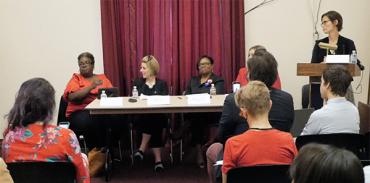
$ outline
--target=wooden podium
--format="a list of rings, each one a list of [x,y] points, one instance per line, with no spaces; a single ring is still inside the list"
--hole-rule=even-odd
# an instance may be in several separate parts
[[[323,72],[328,66],[333,65],[341,65],[345,66],[353,77],[361,75],[361,71],[357,65],[355,64],[341,64],[323,63],[298,63],[297,66],[297,76],[309,76],[309,87],[309,107],[311,107],[311,84],[319,84],[321,81],[321,77]]]
[[[321,76],[323,72],[328,66],[333,65],[341,65],[346,66],[352,76],[360,76],[361,74],[361,72],[358,66],[354,64],[338,64],[316,63],[298,63],[297,66],[297,76],[316,76],[321,77]]]

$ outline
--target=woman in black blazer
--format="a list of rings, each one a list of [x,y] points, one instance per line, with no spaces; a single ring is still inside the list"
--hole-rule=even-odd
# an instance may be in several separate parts
[[[314,46],[313,52],[312,54],[311,63],[319,63],[323,62],[326,56],[327,52],[326,49],[322,49],[317,45],[321,42],[326,43],[333,45],[337,45],[337,50],[330,50],[328,53],[330,55],[350,55],[354,49],[356,52],[356,48],[354,42],[350,39],[343,37],[339,33],[342,29],[343,25],[343,21],[342,17],[338,12],[334,11],[328,11],[321,16],[321,23],[324,34],[328,34],[328,37],[322,38],[324,39],[317,40]],[[320,93],[320,84],[312,84],[311,92],[312,106],[313,108],[318,109],[322,107],[323,103]],[[352,89],[347,90],[346,98],[354,104],[354,99]],[[348,88],[352,88],[351,86]]]
[[[165,114],[146,114],[144,115],[136,116],[135,121],[135,125],[141,135],[141,143],[139,149],[135,152],[134,156],[135,160],[142,161],[144,157],[144,153],[146,149],[150,146],[153,150],[155,162],[154,169],[155,172],[163,171],[164,167],[161,158],[161,149],[164,145],[163,140],[165,129],[167,125],[167,118]],[[134,84],[137,88],[139,95],[168,95],[168,90],[167,83],[163,80],[161,80],[156,77],[159,71],[160,66],[158,62],[154,56],[148,55],[150,56],[145,56],[142,60],[141,67],[140,71],[142,75],[142,78],[135,79]]]
[[[186,118],[191,121],[190,129],[192,134],[191,144],[196,147],[197,153],[197,162],[200,168],[205,168],[203,156],[202,149],[206,150],[214,141],[216,137],[218,124],[221,114],[222,113],[193,113],[187,115]],[[213,73],[213,66],[214,62],[212,58],[208,56],[201,56],[197,63],[197,68],[199,75],[191,78],[187,85],[186,94],[210,93],[210,89],[213,83],[216,89],[216,94],[225,94],[224,79],[220,77]],[[204,134],[208,134],[208,140],[203,140]]]

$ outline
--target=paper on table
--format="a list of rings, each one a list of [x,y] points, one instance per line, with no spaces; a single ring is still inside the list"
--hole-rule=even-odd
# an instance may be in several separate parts
[[[100,106],[110,107],[123,106],[123,97],[109,97],[107,98],[101,98],[100,101]]]
[[[188,104],[210,104],[210,95],[207,93],[202,93],[204,94],[199,94],[185,95],[187,96],[187,100]]]
[[[160,96],[156,95],[154,96],[147,96],[147,104],[148,106],[159,105],[169,105],[170,103],[170,96]]]
[[[147,97],[149,96],[142,94],[139,96],[140,101],[141,100],[147,100]]]
[[[327,55],[325,59],[325,62],[328,63],[340,63],[344,64],[348,63],[346,64],[350,63],[350,55]]]

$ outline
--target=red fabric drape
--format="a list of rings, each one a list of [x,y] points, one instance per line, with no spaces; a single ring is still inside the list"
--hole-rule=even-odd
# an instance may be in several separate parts
[[[187,81],[193,76],[197,74],[196,63],[199,57],[205,54],[215,58],[214,73],[222,76],[225,80],[227,92],[231,90],[231,83],[235,78],[239,68],[245,64],[245,56],[243,0],[206,0],[202,1],[196,0],[157,0],[153,1],[147,0],[101,0],[101,8],[103,43],[104,67],[106,75],[111,79],[112,83],[120,88],[125,95],[130,94],[133,78],[140,77],[139,66],[141,58],[148,54],[154,55],[159,61],[161,68],[158,77],[167,81],[172,90],[172,94],[180,94],[185,89]]]

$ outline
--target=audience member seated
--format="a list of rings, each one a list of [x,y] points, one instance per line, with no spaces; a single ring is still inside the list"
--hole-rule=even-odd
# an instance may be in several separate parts
[[[138,130],[141,134],[141,143],[139,149],[135,152],[134,156],[136,160],[142,161],[144,158],[144,153],[150,144],[153,151],[155,163],[154,168],[154,172],[159,172],[165,170],[161,158],[161,149],[164,145],[164,137],[165,129],[167,126],[167,118],[165,114],[144,114],[146,115],[135,116],[135,125]],[[159,73],[160,66],[156,58],[152,55],[148,55],[142,59],[140,71],[142,75],[142,78],[135,79],[134,84],[137,88],[139,95],[168,95],[168,88],[167,83],[163,80],[157,78],[157,74]]]
[[[272,101],[272,106],[269,115],[269,120],[272,126],[277,129],[282,131],[289,132],[294,119],[294,108],[292,96],[287,92],[277,89],[272,88],[272,84],[275,82],[277,73],[277,64],[275,58],[265,50],[257,50],[255,55],[251,58],[248,59],[247,65],[249,69],[250,80],[258,80],[264,82],[267,87],[270,88],[270,97]],[[228,138],[245,132],[248,128],[248,124],[243,118],[239,116],[240,110],[235,103],[235,94],[233,93],[227,96],[225,100],[222,114],[219,125],[219,132],[218,137],[221,143],[215,143],[210,146],[207,151],[207,165],[208,173],[211,182],[215,182],[216,178],[214,166],[217,160],[222,160],[223,149],[223,145]]]
[[[0,182],[3,183],[13,183],[13,181],[8,169],[7,170],[7,166],[1,157],[0,159]]]
[[[269,122],[269,111],[272,105],[270,98],[269,90],[263,82],[259,81],[251,81],[247,86],[242,88],[236,93],[235,98],[236,103],[241,111],[240,115],[247,119],[249,129],[244,133],[230,138],[226,141],[222,169],[222,181],[226,183],[228,171],[233,168],[245,166],[266,165],[287,164],[291,164],[297,152],[293,138],[290,133],[280,131],[273,128]]]
[[[220,117],[220,113],[193,113],[186,116],[191,122],[190,128],[192,135],[192,145],[196,147],[197,153],[197,162],[200,168],[204,168],[203,151],[210,145],[214,142],[217,135],[217,129],[218,121]],[[197,63],[197,68],[199,75],[191,78],[187,85],[186,94],[190,94],[209,93],[212,83],[215,86],[217,94],[224,94],[225,91],[224,86],[224,79],[220,77],[213,73],[213,67],[214,61],[212,57],[206,56],[202,56]],[[206,142],[203,138],[204,134],[208,134],[208,139]]]
[[[292,164],[290,168],[290,174],[292,178],[292,182],[297,183],[364,183],[364,174],[360,160],[351,152],[347,150],[338,148],[333,146],[320,144],[308,144],[301,148],[297,156]]]
[[[320,92],[322,97],[326,104],[320,109],[312,113],[306,125],[301,134],[302,135],[319,134],[342,133],[359,133],[359,113],[357,107],[350,102],[346,100],[345,95],[348,87],[353,79],[346,67],[339,65],[333,65],[324,70],[323,74],[321,78]]]
[[[245,86],[248,82],[249,81],[247,75],[248,77],[248,71],[246,67],[241,67],[243,68],[240,68],[239,72],[235,81],[240,83],[240,86]],[[252,47],[249,50],[248,54],[248,58],[251,58],[256,50],[261,50],[266,51],[266,48],[260,45],[256,45]],[[272,86],[272,88],[279,89],[281,89],[281,83],[280,78],[277,72],[276,79],[276,80]]]
[[[49,124],[53,117],[53,113],[55,106],[55,91],[49,82],[41,78],[33,78],[23,83],[18,92],[13,106],[7,116],[8,126],[4,133],[4,139],[2,145],[2,154],[5,162],[40,161],[50,162],[63,161],[72,162],[76,167],[77,174],[76,174],[78,182],[83,183],[89,183],[90,181],[87,159],[86,155],[82,155],[77,138],[73,131]]]

